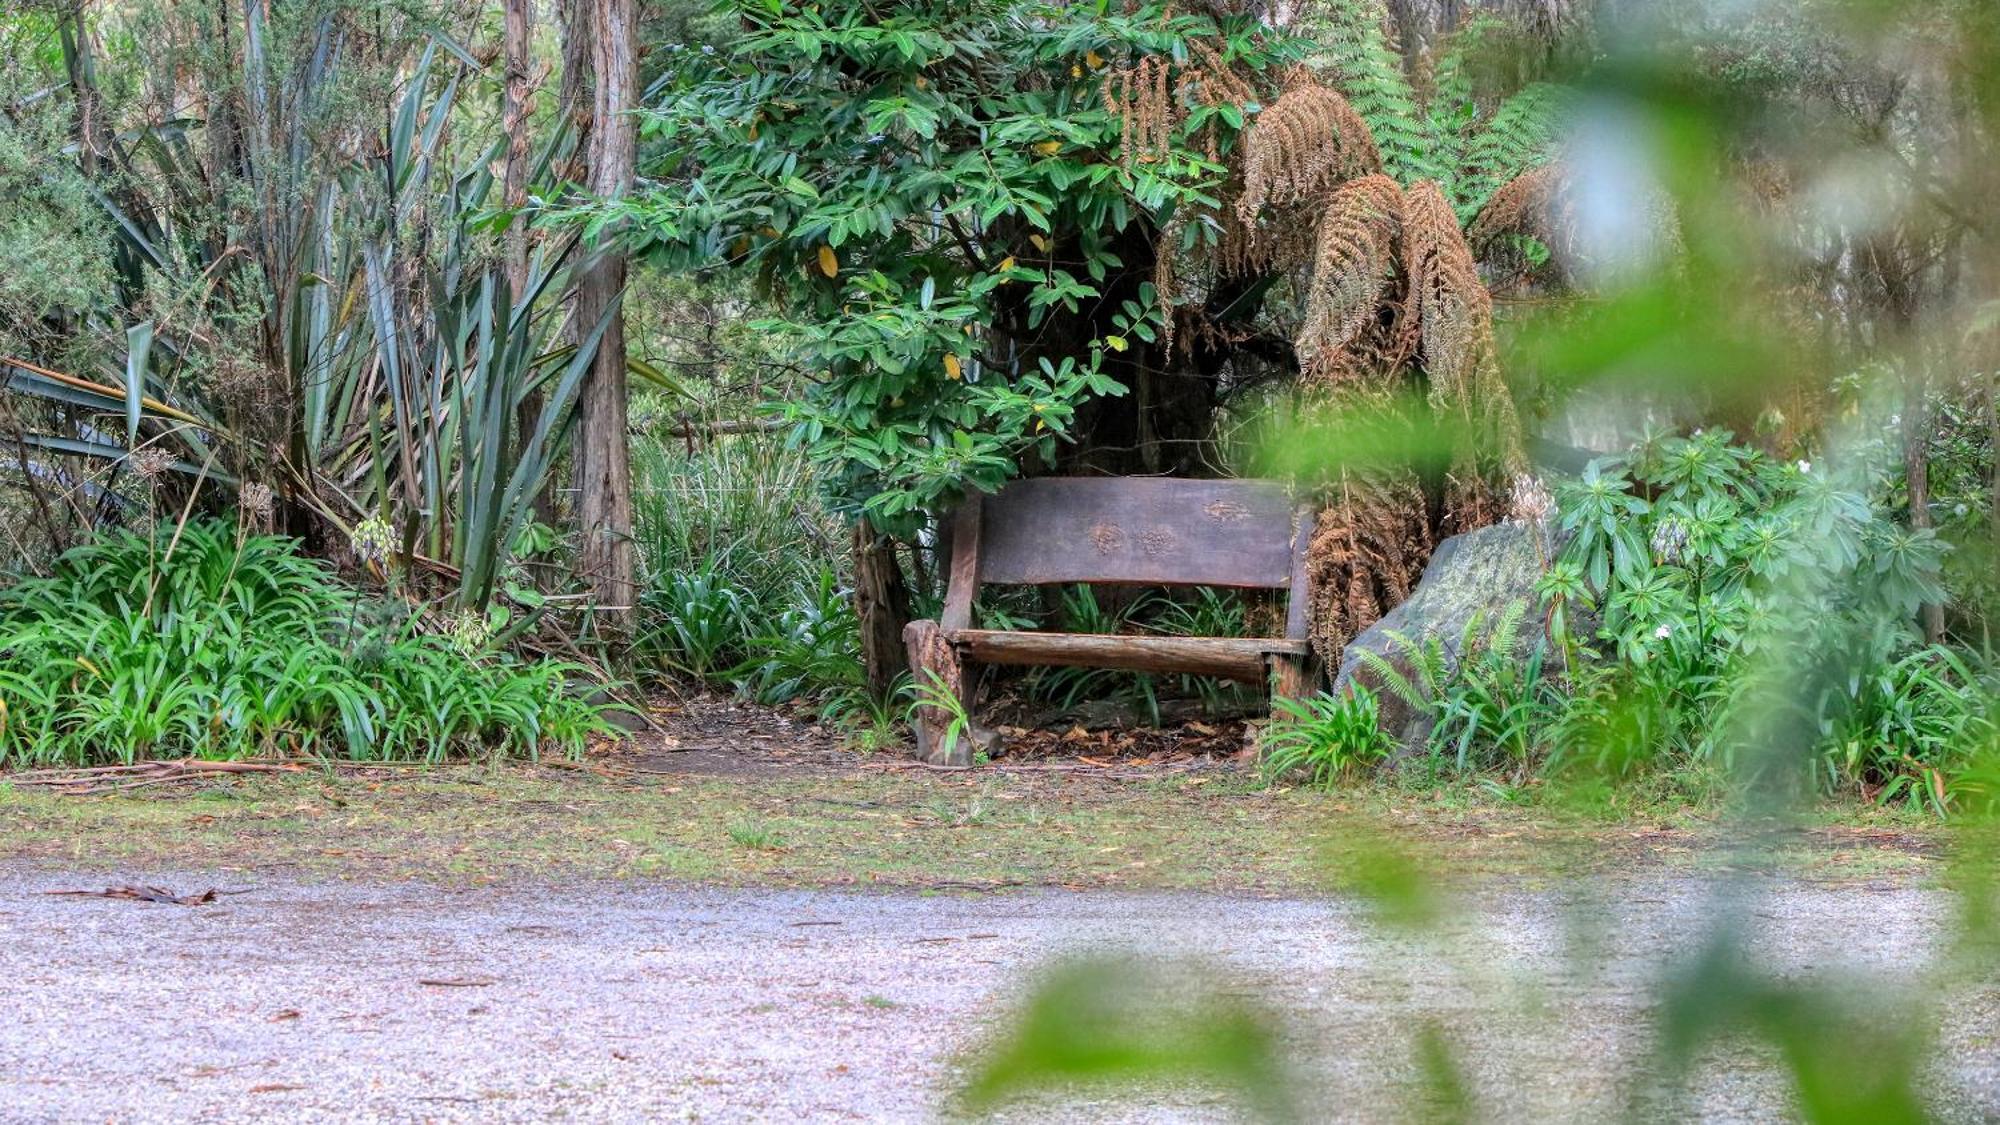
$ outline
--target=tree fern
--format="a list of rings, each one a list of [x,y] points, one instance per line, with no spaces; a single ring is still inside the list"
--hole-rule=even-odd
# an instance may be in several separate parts
[[[1469,60],[1499,24],[1493,19],[1476,19],[1454,34],[1435,62],[1427,95],[1411,81],[1389,33],[1381,0],[1338,0],[1316,15],[1315,36],[1324,48],[1317,62],[1368,126],[1380,150],[1384,170],[1406,187],[1425,179],[1435,180],[1445,191],[1461,221],[1469,223],[1500,187],[1516,176],[1551,159],[1571,116],[1575,96],[1564,88],[1543,82],[1528,86],[1501,101],[1491,114],[1483,115],[1470,72]]]
[[[1464,170],[1454,186],[1453,202],[1462,221],[1469,223],[1501,187],[1524,172],[1552,160],[1573,117],[1575,92],[1552,84],[1540,83],[1528,86],[1503,101],[1482,130],[1471,141],[1464,160]]]
[[[1323,22],[1316,35],[1325,49],[1319,65],[1331,70],[1336,84],[1369,127],[1379,147],[1385,170],[1403,184],[1450,174],[1439,165],[1440,150],[1414,88],[1403,70],[1402,60],[1385,30],[1385,14],[1377,0],[1345,0],[1329,5],[1318,17]]]

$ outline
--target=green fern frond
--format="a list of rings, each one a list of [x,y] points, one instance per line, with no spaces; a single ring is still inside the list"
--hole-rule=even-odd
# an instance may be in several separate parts
[[[1404,71],[1402,60],[1386,29],[1386,14],[1378,0],[1341,0],[1320,11],[1316,37],[1325,49],[1317,61],[1322,70],[1332,70],[1331,84],[1337,87],[1367,124],[1380,149],[1385,171],[1405,186],[1424,178],[1447,178],[1451,174],[1415,90]]]
[[[1527,609],[1527,601],[1517,599],[1507,605],[1496,621],[1488,646],[1488,651],[1510,657],[1518,653],[1519,631]]]
[[[1374,674],[1380,688],[1414,709],[1427,710],[1430,704],[1429,695],[1385,657],[1375,651],[1363,649],[1358,653],[1361,665]],[[1423,677],[1420,670],[1419,681]]]
[[[1482,130],[1471,141],[1465,155],[1463,176],[1458,179],[1452,200],[1463,222],[1469,223],[1501,187],[1521,173],[1552,160],[1574,117],[1576,94],[1572,90],[1546,83],[1527,86],[1502,102]]]
[[[1484,631],[1487,615],[1484,609],[1472,611],[1468,617],[1459,636],[1456,650],[1461,667],[1475,658],[1481,649],[1481,637]]]

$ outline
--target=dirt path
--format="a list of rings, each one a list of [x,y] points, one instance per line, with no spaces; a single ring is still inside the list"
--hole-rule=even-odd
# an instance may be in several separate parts
[[[694,889],[632,883],[562,887],[296,883],[165,873],[144,880],[180,888],[245,889],[202,908],[40,895],[41,890],[105,886],[105,876],[20,867],[0,871],[0,1121],[359,1120],[925,1120],[937,1117],[962,1070],[955,1056],[995,1023],[1031,971],[1063,952],[1121,950],[1153,955],[1205,954],[1279,1013],[1315,1118],[1390,1120],[1413,1078],[1408,1033],[1421,1016],[1435,1017],[1461,1045],[1485,1115],[1495,1120],[1602,1120],[1623,1105],[1616,1075],[1643,1047],[1647,995],[1667,957],[1693,943],[1710,891],[1686,874],[1621,882],[1606,902],[1580,891],[1475,890],[1445,945],[1376,936],[1353,902],[1168,893],[1031,891],[989,895]],[[1876,977],[1912,972],[1930,957],[1945,905],[1928,891],[1888,882],[1859,886],[1763,885],[1753,905],[1761,955],[1789,970],[1855,967]],[[1984,992],[1961,1000],[1946,1023],[1933,1093],[1944,1116],[1969,1120],[2000,1113],[1999,1004]],[[1089,1093],[1011,1112],[1019,1120],[1213,1119],[1230,1115],[1227,1097],[1190,1088],[1123,1103]],[[1782,1085],[1737,1050],[1703,1073],[1695,1109],[1710,1117],[1767,1118],[1783,1103]]]

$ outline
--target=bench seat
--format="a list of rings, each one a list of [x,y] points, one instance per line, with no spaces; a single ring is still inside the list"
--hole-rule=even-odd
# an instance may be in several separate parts
[[[1284,485],[1273,481],[1108,477],[1027,479],[1013,482],[991,496],[969,495],[950,523],[950,568],[941,619],[912,621],[903,633],[912,670],[928,688],[948,694],[956,707],[926,701],[913,710],[918,754],[936,765],[968,765],[974,744],[996,745],[994,733],[971,727],[978,665],[1076,666],[1206,676],[1270,685],[1276,696],[1297,698],[1311,689],[1311,654],[1307,634],[1305,553],[1314,530],[1311,512],[1295,507]],[[1285,590],[1288,598],[1284,638],[1229,638],[992,630],[975,627],[973,606],[979,587],[987,585],[1104,584]]]

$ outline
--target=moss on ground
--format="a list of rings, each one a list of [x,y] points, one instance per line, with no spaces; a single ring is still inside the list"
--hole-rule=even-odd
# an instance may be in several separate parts
[[[727,885],[931,887],[944,890],[1024,884],[1294,893],[1328,887],[1351,857],[1377,854],[1386,842],[1444,876],[1544,878],[1736,864],[1787,866],[1819,879],[1918,875],[1935,866],[1944,839],[1938,827],[1864,808],[1836,809],[1741,848],[1722,847],[1723,829],[1711,816],[1661,808],[1608,820],[1558,816],[1542,808],[1483,803],[1463,792],[1412,794],[1374,786],[1336,793],[1261,789],[1240,773],[1217,772],[1120,781],[1070,774],[936,773],[866,768],[753,776],[638,775],[512,765],[237,776],[95,796],[61,796],[0,781],[0,860],[103,869],[274,869],[312,877],[575,880],[640,878]]]

